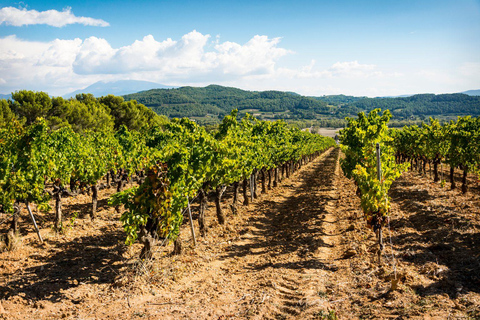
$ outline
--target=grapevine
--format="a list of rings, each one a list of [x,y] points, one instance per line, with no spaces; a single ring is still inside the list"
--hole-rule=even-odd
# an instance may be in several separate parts
[[[392,145],[392,139],[388,134],[387,124],[391,117],[391,113],[386,109],[381,115],[379,109],[375,109],[366,116],[363,112],[358,114],[358,119],[347,118],[348,126],[340,132],[340,138],[342,149],[345,154],[345,159],[342,159],[342,168],[346,176],[354,179],[358,187],[361,199],[361,204],[367,224],[377,234],[379,242],[379,258],[383,249],[382,236],[382,229],[388,221],[390,212],[390,199],[387,193],[393,181],[399,177],[407,168],[407,164],[396,164],[394,149]],[[381,145],[381,176],[377,171],[376,144]]]

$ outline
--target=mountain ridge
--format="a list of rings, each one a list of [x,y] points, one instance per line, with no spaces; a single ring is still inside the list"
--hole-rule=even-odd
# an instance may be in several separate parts
[[[476,90],[470,90],[462,92],[461,93],[473,96],[480,96],[480,89]]]
[[[96,97],[105,96],[111,94],[115,95],[120,96],[128,94],[140,92],[153,89],[165,89],[176,88],[174,87],[148,81],[136,80],[116,80],[114,81],[99,81],[94,83],[86,88],[77,90],[64,95],[63,94],[63,98],[70,98],[74,97],[78,94],[84,93],[88,93],[92,94]]]

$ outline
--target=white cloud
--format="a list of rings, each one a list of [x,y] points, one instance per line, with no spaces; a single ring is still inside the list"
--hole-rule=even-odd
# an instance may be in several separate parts
[[[344,62],[338,62],[332,65],[328,70],[335,76],[341,76],[354,77],[370,75],[380,75],[373,73],[376,66],[375,65],[361,64],[356,61]]]
[[[104,27],[109,26],[109,23],[103,20],[86,17],[77,17],[72,13],[71,8],[67,8],[62,11],[52,10],[43,11],[31,10],[27,10],[26,8],[20,9],[12,7],[5,7],[0,9],[0,25],[3,24],[15,26],[19,26],[40,24],[44,24],[56,27],[62,27],[71,24],[81,24],[91,26],[99,26]]]
[[[4,91],[19,88],[35,88],[43,86],[44,90],[60,90],[61,86],[70,88],[77,83],[88,83],[86,79],[109,79],[118,78],[141,79],[169,83],[201,82],[216,83],[241,77],[275,74],[277,60],[292,52],[279,47],[280,38],[271,39],[266,36],[255,36],[243,45],[232,42],[219,42],[211,48],[210,35],[204,35],[194,30],[177,40],[168,39],[158,42],[151,34],[129,45],[114,49],[106,39],[91,37],[85,39],[63,40],[57,39],[50,42],[38,42],[19,39],[15,36],[0,37],[0,73],[7,83],[0,88]]]
[[[201,86],[213,83],[253,90],[266,90],[270,89],[292,91],[309,95],[338,94],[377,96],[408,94],[424,92],[457,92],[475,88],[480,78],[480,64],[476,62],[467,63],[455,69],[421,70],[413,68],[398,70],[372,64],[363,64],[357,60],[333,62],[311,60],[302,66],[293,68],[281,63],[283,57],[292,55],[293,51],[281,47],[280,39],[256,35],[243,44],[215,39],[194,30],[177,40],[167,39],[158,41],[151,34],[126,46],[115,48],[105,39],[92,36],[86,39],[56,40],[49,42],[26,41],[13,36],[0,38],[0,83],[0,93],[8,93],[19,89],[42,90],[54,95],[60,95],[89,85],[100,80],[136,79],[181,86],[186,85]]]
[[[195,30],[183,36],[180,41],[174,41],[169,38],[161,42],[156,41],[152,35],[148,35],[141,40],[137,40],[131,45],[115,49],[104,39],[92,37],[85,40],[73,64],[74,71],[79,74],[122,74],[134,72],[156,72],[165,75],[177,76],[211,68],[214,63],[212,55],[203,51],[210,36],[201,34]]]
[[[62,87],[74,86],[75,87],[87,80],[87,85],[91,83],[91,79],[81,79],[73,73],[72,64],[78,51],[82,42],[80,39],[68,40],[57,40],[45,43],[46,42],[25,41],[13,36],[9,36],[4,38],[0,38],[0,73],[5,82],[0,88],[0,93],[6,93],[21,89],[40,90],[46,91],[53,94],[63,93]]]
[[[42,66],[67,67],[71,67],[72,62],[78,54],[82,41],[81,39],[77,38],[73,40],[61,40],[57,39],[49,43],[49,48],[42,52],[40,57],[38,58],[37,65]]]
[[[225,42],[216,44],[213,51],[205,51],[210,35],[203,35],[195,30],[183,36],[179,41],[168,39],[160,42],[156,41],[152,35],[147,36],[131,45],[116,49],[112,48],[106,40],[92,37],[85,40],[73,64],[75,72],[81,74],[91,74],[95,73],[112,74],[135,72],[156,72],[166,76],[177,78],[203,74],[230,75],[238,76],[256,74],[267,74],[274,71],[277,60],[291,51],[278,47],[280,40],[279,38],[270,39],[265,36],[255,36],[244,45],[232,42]]]
[[[224,73],[229,74],[245,75],[254,74],[268,74],[274,72],[276,62],[279,58],[293,52],[276,46],[280,43],[280,38],[275,38],[270,40],[267,36],[261,36],[257,35],[244,45],[240,45],[232,42],[225,42],[214,46],[217,51],[215,55],[217,63],[222,69]]]

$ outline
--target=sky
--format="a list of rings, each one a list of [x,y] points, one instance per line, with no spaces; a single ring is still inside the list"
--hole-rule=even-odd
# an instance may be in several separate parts
[[[423,93],[452,93],[480,88],[480,0],[345,0],[327,1],[300,0],[292,1],[252,0],[152,1],[99,0],[66,1],[46,0],[0,1],[0,93],[4,94],[23,89],[47,92],[51,95],[62,95],[88,86],[98,81],[127,80],[144,80],[172,86],[202,86],[217,84],[251,90],[279,90],[314,96],[340,94],[371,97]]]

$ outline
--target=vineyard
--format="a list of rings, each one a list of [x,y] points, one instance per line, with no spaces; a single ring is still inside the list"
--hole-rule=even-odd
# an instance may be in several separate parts
[[[348,119],[348,126],[340,132],[341,150],[334,140],[287,126],[284,121],[260,121],[247,114],[240,119],[235,109],[217,128],[208,131],[191,120],[153,121],[137,130],[138,124],[130,125],[118,116],[128,103],[110,98],[86,102],[101,108],[109,103],[114,125],[100,130],[59,124],[51,118],[12,119],[0,128],[0,199],[2,243],[1,250],[1,317],[17,319],[89,318],[228,319],[268,319],[437,318],[472,319],[480,317],[480,236],[480,118],[463,117],[444,125],[433,119],[427,124],[389,130],[390,112],[377,110]],[[26,103],[10,107],[17,115],[28,108]]]

